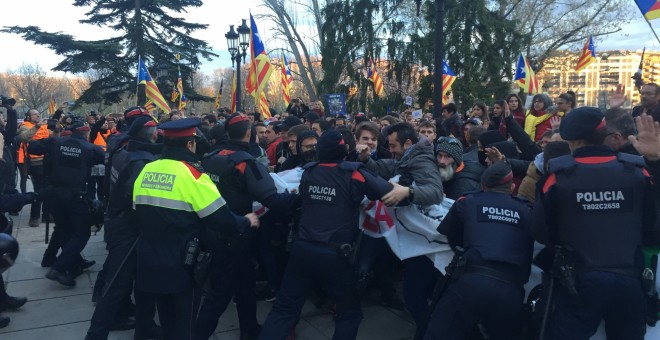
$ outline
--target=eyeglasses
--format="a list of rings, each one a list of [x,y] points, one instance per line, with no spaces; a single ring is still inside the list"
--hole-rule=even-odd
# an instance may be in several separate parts
[[[438,144],[443,143],[445,143],[457,145],[462,145],[462,143],[457,138],[451,137],[447,137],[443,136],[438,138],[437,141]]]
[[[306,150],[304,151],[308,151],[315,150],[317,146],[317,144],[312,144],[310,145],[301,145],[301,149]]]

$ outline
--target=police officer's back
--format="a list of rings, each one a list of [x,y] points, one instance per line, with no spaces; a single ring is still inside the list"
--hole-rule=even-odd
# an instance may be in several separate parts
[[[353,268],[349,261],[358,230],[357,225],[360,203],[365,195],[370,199],[375,200],[379,199],[393,188],[386,181],[361,168],[359,163],[343,161],[347,154],[347,149],[340,133],[334,130],[328,130],[320,137],[317,144],[318,163],[311,163],[305,166],[299,189],[303,201],[299,229],[299,238],[294,242],[281,290],[261,332],[260,339],[284,339],[295,324],[312,283],[318,280],[336,304],[336,311],[334,339],[352,339],[356,337],[360,321],[362,317],[356,290]]]
[[[531,211],[526,201],[511,196],[514,188],[512,171],[505,163],[499,162],[486,169],[481,178],[482,191],[460,197],[442,221],[438,230],[447,236],[451,246],[464,248],[463,258],[458,268],[453,271],[450,284],[433,312],[424,339],[469,339],[468,335],[480,322],[491,339],[510,339],[514,338],[524,296],[523,284],[527,281],[530,273],[534,240],[531,234]]]
[[[655,220],[655,213],[651,180],[641,157],[616,153],[602,142],[608,137],[604,117],[597,108],[583,107],[571,111],[562,121],[560,128],[561,137],[568,142],[573,154],[553,159],[549,163],[549,175],[539,183],[540,192],[535,204],[534,236],[538,241],[547,245],[560,247],[559,256],[555,258],[554,278],[562,278],[554,286],[552,301],[554,307],[548,317],[546,339],[587,338],[594,334],[601,320],[605,320],[608,337],[619,339],[638,339],[643,338],[645,303],[640,281],[643,266],[641,250],[645,235],[652,234]]]
[[[145,166],[134,184],[133,200],[140,231],[137,247],[137,289],[155,296],[164,339],[190,339],[194,304],[199,296],[193,289],[192,269],[199,245],[204,239],[197,240],[201,231],[207,229],[227,238],[235,237],[240,231],[258,225],[258,219],[252,213],[240,218],[231,212],[211,179],[201,171],[196,155],[196,128],[201,122],[196,117],[163,123],[159,127],[163,131],[165,148],[161,159],[150,163]]]
[[[103,163],[104,157],[102,148],[87,141],[89,133],[89,127],[80,122],[76,122],[71,126],[72,136],[49,138],[30,143],[28,153],[44,156],[45,175],[48,186],[41,194],[55,220],[57,226],[52,238],[53,243],[61,245],[62,251],[46,276],[66,286],[75,286],[74,275],[78,272],[81,260],[80,253],[84,248],[91,234],[91,221],[88,204],[85,195],[91,167]]]
[[[132,325],[136,328],[135,339],[144,339],[156,337],[158,328],[153,324],[154,310],[154,300],[136,290],[135,323],[121,312],[133,308],[130,296],[133,291],[136,269],[136,255],[134,250],[137,240],[139,229],[136,224],[132,202],[133,184],[146,163],[153,161],[162,150],[162,144],[156,144],[156,124],[152,117],[143,115],[133,121],[132,125],[126,133],[130,138],[127,145],[114,153],[112,161],[108,207],[104,224],[108,253],[102,271],[98,274],[94,292],[97,304],[85,340],[106,340],[112,325]]]
[[[213,150],[204,158],[203,167],[218,188],[232,211],[238,214],[246,214],[252,212],[255,201],[274,211],[287,212],[294,210],[300,205],[299,196],[286,193],[278,194],[275,184],[266,167],[255,159],[250,153],[251,124],[247,117],[240,115],[234,115],[227,121],[226,130],[229,137],[228,142],[213,146]],[[257,336],[260,328],[256,318],[256,275],[253,261],[254,253],[250,235],[242,235],[239,239],[235,240],[232,247],[227,247],[220,244],[215,245],[213,267],[210,276],[210,288],[201,307],[194,332],[194,339],[208,339],[216,328],[219,317],[227,307],[232,297],[236,296],[238,315],[242,337]],[[218,136],[214,136],[223,126],[212,127],[211,135],[213,140],[223,140]]]

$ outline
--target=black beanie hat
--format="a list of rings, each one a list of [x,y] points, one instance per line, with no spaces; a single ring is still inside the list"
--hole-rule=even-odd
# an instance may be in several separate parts
[[[513,176],[511,168],[504,162],[497,162],[486,169],[483,173],[481,177],[481,183],[484,187],[488,187],[488,188],[508,183],[513,180]]]
[[[317,143],[317,154],[320,162],[336,162],[344,159],[348,154],[346,146],[341,134],[337,130],[331,129],[322,134]]]

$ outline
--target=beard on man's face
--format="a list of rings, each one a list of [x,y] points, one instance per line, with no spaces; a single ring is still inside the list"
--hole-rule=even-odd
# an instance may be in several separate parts
[[[453,164],[449,165],[443,165],[441,164],[437,166],[440,174],[440,176],[443,182],[447,182],[450,181],[455,173],[456,168]]]

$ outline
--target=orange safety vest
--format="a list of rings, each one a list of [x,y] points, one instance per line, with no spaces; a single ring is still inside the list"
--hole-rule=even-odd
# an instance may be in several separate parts
[[[105,152],[107,148],[107,140],[108,136],[112,134],[112,132],[109,128],[108,131],[104,134],[103,134],[99,131],[93,143],[94,144],[102,147]]]
[[[31,140],[38,140],[48,138],[50,137],[50,133],[46,124],[42,124]],[[25,160],[23,155],[27,154],[27,147],[29,143],[21,143],[21,147],[19,149],[19,154],[18,158],[19,164],[24,163]],[[26,121],[21,124],[26,125],[31,130],[35,125],[34,123],[27,121]],[[42,159],[44,156],[30,154],[30,159]]]

